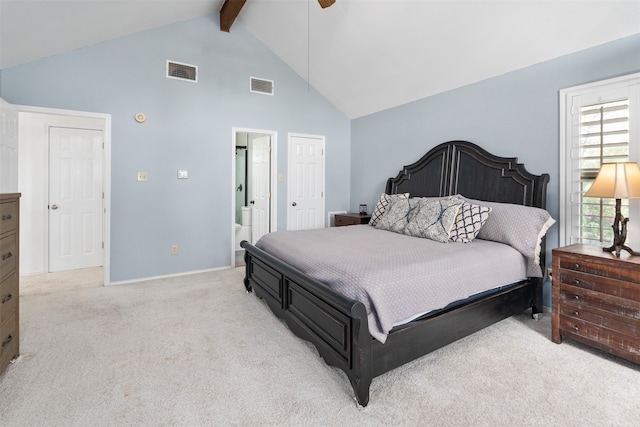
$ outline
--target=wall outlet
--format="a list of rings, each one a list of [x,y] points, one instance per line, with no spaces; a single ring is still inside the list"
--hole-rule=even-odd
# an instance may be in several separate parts
[[[141,171],[137,172],[137,181],[140,182],[147,182],[148,180],[148,172],[144,171]]]
[[[172,245],[171,248],[171,254],[174,255],[178,254],[178,245]]]

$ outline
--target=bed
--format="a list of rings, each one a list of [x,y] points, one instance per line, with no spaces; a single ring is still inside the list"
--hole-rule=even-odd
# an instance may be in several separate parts
[[[530,308],[535,319],[542,313],[542,274],[545,264],[544,233],[553,222],[550,216],[538,238],[535,256],[524,260],[525,273],[520,279],[459,299],[386,328],[381,336],[371,318],[371,306],[374,302],[338,290],[327,280],[321,280],[314,274],[304,272],[303,265],[291,261],[287,253],[261,249],[245,241],[240,244],[245,250],[246,272],[244,283],[246,290],[263,299],[275,315],[285,321],[294,334],[312,343],[326,363],[345,372],[351,384],[358,404],[365,407],[369,402],[369,389],[373,378],[506,318]],[[397,176],[387,179],[384,195],[407,196],[411,198],[447,198],[461,194],[468,203],[484,203],[499,210],[504,207],[544,211],[549,174],[533,175],[515,158],[498,157],[467,141],[449,141],[433,148],[416,162],[401,169]],[[480,235],[470,243],[456,243],[440,247],[480,248],[487,254],[505,245],[487,242]],[[368,225],[348,226],[339,233],[349,239],[362,233],[366,236],[379,231]],[[312,239],[304,238],[292,252],[308,253],[308,258],[314,258]],[[373,281],[367,270],[360,270],[352,280]],[[518,226],[526,228],[525,216]],[[319,233],[337,233],[324,228]],[[327,236],[332,241],[336,234]],[[478,275],[477,282],[485,280]],[[389,252],[390,259],[396,253]],[[537,273],[529,275],[533,268]]]

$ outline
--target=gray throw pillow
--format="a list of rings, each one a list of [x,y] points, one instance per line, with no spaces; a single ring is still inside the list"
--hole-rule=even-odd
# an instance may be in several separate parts
[[[404,229],[404,233],[411,236],[425,238],[439,242],[444,243],[448,242],[451,229],[454,223],[459,210],[463,203],[460,199],[440,199],[434,200],[422,201],[419,205],[419,209]]]
[[[542,238],[555,221],[545,209],[507,203],[490,202],[468,199],[460,195],[465,201],[475,204],[492,208],[490,216],[478,233],[477,238],[494,241],[510,245],[521,253],[527,260],[527,274],[531,277],[542,277],[542,271],[539,264]]]
[[[411,217],[420,205],[420,201],[415,199],[400,198],[396,198],[388,204],[386,211],[375,227],[379,229],[390,231],[398,233],[403,233]]]

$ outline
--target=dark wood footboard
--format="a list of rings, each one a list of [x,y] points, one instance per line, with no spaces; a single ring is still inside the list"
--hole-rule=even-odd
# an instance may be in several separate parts
[[[244,281],[246,289],[264,300],[276,316],[285,320],[289,328],[295,335],[312,343],[326,363],[344,371],[351,383],[357,402],[365,407],[369,400],[369,388],[373,378],[480,330],[492,324],[530,308],[536,313],[535,302],[541,300],[542,287],[537,279],[523,281],[504,288],[432,313],[389,332],[385,345],[374,339],[369,334],[366,309],[363,304],[340,295],[322,283],[306,276],[294,268],[243,240],[241,247],[245,248],[246,275]]]
[[[369,389],[372,379],[372,338],[369,333],[365,306],[361,303],[347,298],[335,292],[320,282],[305,276],[297,270],[243,240],[241,247],[245,248],[246,274],[244,282],[247,291],[254,291],[257,296],[264,299],[275,315],[285,320],[291,331],[299,337],[312,343],[326,363],[344,371],[351,382],[358,403],[363,406],[367,406],[369,399]]]

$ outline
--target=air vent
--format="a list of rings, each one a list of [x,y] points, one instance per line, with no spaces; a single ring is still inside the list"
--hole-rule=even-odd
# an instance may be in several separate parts
[[[169,78],[189,81],[193,82],[197,82],[197,66],[175,62],[173,61],[167,61],[167,73],[166,77]]]
[[[270,80],[261,79],[253,77],[250,77],[250,92],[254,93],[258,93],[268,95],[274,95],[274,82]]]

